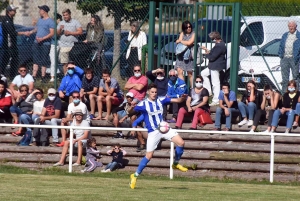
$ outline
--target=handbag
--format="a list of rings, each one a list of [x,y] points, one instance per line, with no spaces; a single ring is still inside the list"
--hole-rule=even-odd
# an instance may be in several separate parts
[[[213,121],[212,120],[209,112],[205,111],[206,112],[200,113],[198,116],[198,120],[199,118],[200,124],[206,125],[204,124],[213,124]]]

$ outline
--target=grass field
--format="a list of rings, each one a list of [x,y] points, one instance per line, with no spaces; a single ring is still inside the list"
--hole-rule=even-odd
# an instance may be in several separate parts
[[[203,182],[199,179],[175,178],[174,180],[170,180],[164,177],[146,176],[140,176],[137,183],[136,189],[133,190],[129,188],[129,174],[116,172],[103,174],[99,173],[83,174],[69,174],[63,171],[57,169],[44,171],[40,172],[5,166],[0,166],[0,200],[6,201],[7,200],[63,200],[67,201],[82,200],[118,200],[122,201],[137,200],[144,201],[152,200],[157,201],[164,200],[213,200],[227,200],[231,201],[240,200],[299,200],[300,196],[300,187],[296,184],[279,184],[271,185],[263,183],[241,183],[243,182],[232,183],[221,181]]]

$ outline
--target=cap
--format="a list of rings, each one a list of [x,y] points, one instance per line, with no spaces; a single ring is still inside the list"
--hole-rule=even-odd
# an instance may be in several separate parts
[[[73,115],[74,115],[78,114],[83,116],[83,113],[81,109],[76,109],[75,111],[74,109]]]
[[[9,5],[6,9],[6,11],[10,11],[14,10],[14,11],[20,7],[15,7],[15,6],[11,4],[12,5]]]
[[[46,5],[41,5],[43,6],[38,6],[38,8],[45,11],[45,12],[49,12],[50,10],[50,8]]]
[[[49,88],[48,90],[48,94],[56,94],[56,90],[53,88]]]
[[[133,98],[134,96],[132,92],[128,92],[126,95],[126,97],[129,96]]]

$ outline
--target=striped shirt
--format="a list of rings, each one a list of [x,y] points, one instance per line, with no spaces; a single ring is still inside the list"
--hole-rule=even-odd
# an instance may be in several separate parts
[[[171,99],[169,98],[165,98],[163,99],[157,99],[154,101],[147,99],[139,103],[134,109],[136,112],[140,112],[144,115],[144,119],[145,125],[149,133],[152,132],[157,129],[157,128],[159,124],[162,120],[163,114],[163,105],[169,104],[171,101]]]

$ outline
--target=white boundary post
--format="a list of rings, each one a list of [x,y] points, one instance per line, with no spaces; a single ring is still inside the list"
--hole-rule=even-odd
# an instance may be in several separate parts
[[[174,157],[174,144],[171,140],[170,147],[170,179],[173,179],[173,168],[172,168]]]
[[[69,151],[69,173],[72,173],[72,166],[73,150],[73,137],[74,131],[73,133],[73,129],[71,126],[70,130],[70,134],[69,141],[70,141],[69,146],[70,144]],[[77,126],[76,125],[75,115],[73,118],[73,126]]]
[[[270,183],[273,183],[274,167],[274,153],[275,139],[273,134],[271,134],[271,143],[270,158]]]

